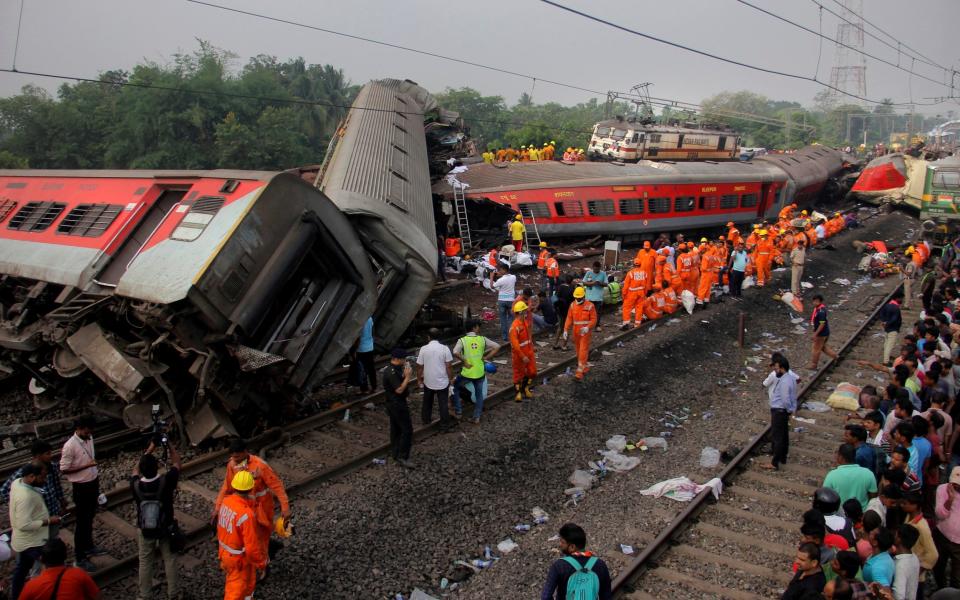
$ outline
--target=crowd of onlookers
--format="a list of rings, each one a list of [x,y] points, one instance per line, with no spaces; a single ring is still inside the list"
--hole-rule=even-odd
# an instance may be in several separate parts
[[[902,305],[914,298],[895,293],[878,314],[884,341],[880,362],[859,361],[862,366],[886,373],[885,384],[861,388],[857,411],[847,414],[842,443],[834,452],[835,465],[814,494],[811,510],[803,514],[793,579],[784,593],[783,599],[816,598],[835,600],[873,598],[911,600],[918,598],[960,598],[960,426],[960,403],[956,402],[960,385],[960,271],[954,266],[958,249],[955,242],[906,277],[919,279],[923,310],[909,329],[903,323]],[[898,343],[901,349],[897,357],[890,356]]]

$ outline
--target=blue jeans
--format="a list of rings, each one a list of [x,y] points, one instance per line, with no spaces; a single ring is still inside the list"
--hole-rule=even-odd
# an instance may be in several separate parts
[[[460,415],[462,411],[462,405],[460,395],[462,389],[468,390],[471,394],[475,405],[473,418],[479,419],[482,413],[483,406],[487,389],[487,382],[485,376],[479,379],[471,379],[458,375],[454,383],[454,388],[452,400],[456,414]]]
[[[500,320],[502,339],[504,341],[509,341],[509,330],[513,320],[513,316],[512,311],[513,301],[498,301],[498,309]]]

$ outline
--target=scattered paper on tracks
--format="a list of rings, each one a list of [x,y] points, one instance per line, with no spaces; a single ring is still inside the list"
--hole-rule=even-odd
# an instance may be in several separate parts
[[[657,497],[655,498],[664,497],[683,502],[687,502],[691,500],[704,490],[710,488],[713,495],[717,499],[722,492],[723,484],[719,478],[714,478],[704,484],[697,484],[686,477],[678,477],[660,482],[640,492],[643,495]]]

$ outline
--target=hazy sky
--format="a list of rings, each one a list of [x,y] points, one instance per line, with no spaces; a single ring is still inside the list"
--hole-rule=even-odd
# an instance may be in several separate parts
[[[601,25],[534,0],[439,1],[419,0],[272,0],[210,0],[229,6],[400,44],[596,90],[627,90],[638,82],[652,82],[651,95],[696,102],[723,90],[749,89],[776,99],[789,99],[810,105],[819,85],[744,69],[676,49]],[[192,52],[200,38],[239,55],[238,66],[254,54],[270,54],[283,58],[301,56],[309,62],[340,66],[355,84],[379,77],[409,78],[434,91],[467,85],[487,94],[501,94],[512,104],[523,91],[532,91],[536,102],[554,101],[569,104],[589,99],[591,94],[530,80],[194,4],[181,0],[24,0],[17,69],[95,78],[102,70],[130,67],[143,60],[165,63],[174,52]],[[559,0],[564,4],[644,32],[759,66],[813,76],[817,67],[819,38],[733,0]],[[960,11],[959,0],[865,0],[864,16],[939,64],[960,69],[960,49],[955,40]],[[867,92],[869,97],[921,102],[926,97],[950,95],[948,89],[887,66],[867,58]],[[762,7],[819,30],[819,8],[810,0],[750,0]],[[11,68],[20,1],[2,0],[0,4],[0,68]],[[15,94],[27,82],[55,89],[59,82],[17,74],[0,73],[0,96]],[[821,80],[829,81],[836,46],[824,40],[818,73]],[[868,37],[865,50],[896,63],[897,52]],[[823,34],[836,37],[838,18],[823,13]],[[916,62],[915,71],[944,82],[944,72]],[[932,114],[960,109],[956,101],[918,110]],[[833,0],[821,0],[829,8],[840,11]]]

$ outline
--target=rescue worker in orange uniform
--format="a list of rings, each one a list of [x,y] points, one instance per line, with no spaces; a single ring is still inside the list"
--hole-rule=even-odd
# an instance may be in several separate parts
[[[771,277],[771,265],[773,258],[774,245],[768,236],[768,231],[764,229],[758,230],[759,238],[755,248],[755,261],[757,286],[762,288]]]
[[[649,282],[646,278],[646,272],[641,266],[641,260],[638,256],[634,261],[634,268],[627,272],[624,278],[623,287],[622,330],[626,330],[630,326],[632,318],[631,313],[636,312],[634,325],[638,326],[642,320],[642,308]]]
[[[732,243],[735,248],[742,238],[740,233],[732,221],[726,224],[728,231],[726,235],[726,239]]]
[[[533,398],[531,387],[533,382],[533,378],[537,376],[537,369],[532,329],[528,324],[527,314],[528,306],[521,300],[512,305],[515,316],[509,331],[509,338],[511,345],[511,354],[513,370],[513,380],[515,391],[515,401],[520,402],[525,398]]]
[[[537,268],[540,273],[544,288],[547,284],[546,267],[546,261],[550,254],[546,242],[541,241],[539,245],[540,251],[537,260]]]
[[[529,152],[527,149],[526,145],[522,145],[519,154],[519,160],[522,162],[530,161]]]
[[[664,286],[664,282],[672,282],[675,276],[675,271],[668,261],[666,255],[662,254],[658,254],[656,258],[655,276],[653,289],[662,289]]]
[[[817,242],[818,238],[814,225],[810,222],[808,222],[805,234],[808,239],[808,248],[812,249]]]
[[[679,303],[679,299],[671,282],[667,280],[664,280],[664,286],[662,290],[664,298],[664,314],[674,314],[678,308]]]
[[[215,514],[219,513],[221,505],[231,489],[231,485],[238,472],[249,472],[254,480],[254,486],[251,492],[255,514],[254,524],[262,547],[265,551],[269,546],[270,535],[274,528],[275,497],[279,501],[282,516],[286,522],[290,517],[289,501],[282,482],[279,477],[265,461],[257,456],[249,453],[245,442],[241,439],[233,439],[229,445],[230,459],[227,464],[224,481],[215,504]]]
[[[513,146],[508,145],[507,149],[505,151],[505,159],[507,162],[511,162],[515,159],[517,155],[517,151],[511,147]]]
[[[677,250],[683,252],[677,256],[678,272],[682,283],[681,288],[677,290],[678,294],[686,290],[692,291],[694,278],[693,270],[694,264],[694,260],[692,252],[687,244],[682,244]]]
[[[498,162],[504,162],[506,159],[506,150],[502,148],[501,148],[497,150],[495,160]]]
[[[797,207],[797,203],[792,203],[788,205],[781,209],[778,216],[779,220],[785,220],[789,221],[793,216],[794,212]]]
[[[545,261],[545,273],[548,283],[549,291],[551,295],[556,291],[559,284],[560,271],[559,264],[552,251],[548,249],[547,252],[547,257]]]
[[[252,600],[257,580],[257,571],[265,569],[268,561],[266,547],[262,546],[258,528],[254,496],[255,478],[250,472],[240,470],[230,480],[230,492],[218,502],[218,509],[216,515],[219,550],[218,555],[221,568],[226,574],[224,600]]]
[[[574,303],[569,307],[563,333],[564,340],[568,340],[568,336],[572,330],[573,345],[578,361],[575,375],[576,381],[582,381],[584,374],[589,370],[588,361],[592,333],[597,321],[597,313],[593,303],[585,299],[586,293],[583,287],[578,286],[573,292]]]
[[[651,248],[651,241],[645,241],[641,250],[639,250],[635,259],[640,260],[640,266],[646,273],[649,284],[650,286],[655,279],[655,267],[657,252]]]
[[[657,320],[663,316],[665,305],[665,301],[661,292],[657,291],[651,293],[645,300],[643,306],[643,312],[645,320]]]
[[[488,262],[490,266],[495,269],[497,266],[498,261],[497,256],[498,253],[496,248],[492,248],[489,254],[489,258]]]
[[[759,224],[753,224],[751,233],[747,236],[745,244],[748,251],[752,251],[752,247],[756,244],[759,239],[757,233],[760,228]]]
[[[710,300],[710,294],[713,285],[719,282],[719,273],[724,263],[718,253],[717,249],[709,246],[701,253],[701,273],[697,293],[696,305],[701,305],[708,304]]]

